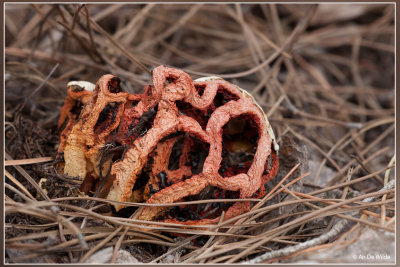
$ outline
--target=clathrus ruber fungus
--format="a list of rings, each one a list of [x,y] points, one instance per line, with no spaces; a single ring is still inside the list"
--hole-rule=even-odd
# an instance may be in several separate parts
[[[68,94],[61,112],[59,126],[66,124],[61,134],[61,141],[59,152],[63,153],[65,163],[63,171],[67,175],[80,177],[84,180],[80,189],[84,192],[99,190],[99,196],[120,202],[128,201],[152,203],[170,203],[202,199],[259,198],[265,195],[265,183],[277,174],[278,164],[278,147],[272,129],[264,112],[256,103],[252,96],[244,90],[218,77],[209,77],[192,80],[190,76],[181,70],[160,66],[153,70],[153,84],[145,86],[143,94],[136,95],[123,92],[118,78],[112,75],[105,75],[99,79],[93,92],[69,86]],[[224,210],[224,220],[250,210],[250,202],[217,202],[196,205],[184,205],[171,208],[150,206],[143,209],[139,219],[172,222],[183,224],[216,224]],[[124,205],[115,205],[118,211]]]

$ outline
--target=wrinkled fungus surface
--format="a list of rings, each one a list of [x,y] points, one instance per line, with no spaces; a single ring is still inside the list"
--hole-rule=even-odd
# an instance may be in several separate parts
[[[73,84],[68,86],[68,94],[61,112],[59,123],[61,134],[59,152],[64,160],[61,170],[68,175],[82,178],[81,191],[86,193],[97,191],[98,195],[111,200],[156,203],[169,203],[204,199],[259,198],[265,195],[265,183],[276,175],[278,167],[277,152],[278,146],[269,123],[264,113],[247,92],[221,78],[207,77],[193,81],[190,76],[181,70],[160,66],[153,70],[153,84],[145,86],[143,94],[133,95],[122,91],[119,79],[112,75],[105,75],[100,78],[92,91]],[[224,220],[231,218],[250,209],[250,202],[216,202],[196,205],[178,206],[173,208],[159,207],[145,207],[138,219],[153,220],[186,224],[214,224],[219,221],[221,213],[225,211]],[[114,205],[118,211],[124,205]]]

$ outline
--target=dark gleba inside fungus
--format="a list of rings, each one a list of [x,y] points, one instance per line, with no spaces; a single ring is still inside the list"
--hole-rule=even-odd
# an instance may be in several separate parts
[[[156,203],[169,203],[205,199],[232,199],[262,197],[265,193],[264,183],[275,176],[278,168],[277,152],[278,148],[273,132],[264,112],[247,92],[221,78],[213,77],[202,78],[194,81],[182,70],[160,66],[153,70],[153,84],[145,87],[142,95],[132,95],[122,91],[119,85],[119,79],[112,75],[105,75],[99,79],[93,92],[83,89],[77,91],[70,87],[67,98],[61,112],[59,125],[67,124],[61,134],[60,153],[64,153],[63,173],[72,176],[77,176],[83,179],[81,190],[85,192],[97,191],[98,195],[111,200]],[[225,212],[224,220],[250,210],[250,202],[211,202],[197,205],[178,206],[173,208],[157,207],[145,207],[138,219],[166,221],[184,224],[210,224],[217,223],[222,212]],[[118,211],[123,205],[115,205]]]

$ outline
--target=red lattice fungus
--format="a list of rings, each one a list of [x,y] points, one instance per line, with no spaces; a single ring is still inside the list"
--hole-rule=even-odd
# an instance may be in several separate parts
[[[99,195],[111,200],[156,203],[169,203],[201,199],[260,198],[265,194],[264,184],[276,174],[278,167],[277,153],[278,147],[271,127],[263,111],[246,91],[218,77],[208,77],[193,81],[190,76],[181,70],[160,66],[153,70],[153,85],[145,86],[143,94],[131,95],[121,90],[119,79],[112,75],[105,75],[99,79],[93,92],[80,88],[69,88],[68,95],[61,111],[59,126],[66,125],[61,135],[60,153],[64,153],[64,173],[71,176],[77,176],[84,179],[81,188],[83,192],[99,190]],[[145,207],[138,219],[165,221],[186,224],[213,224],[218,222],[223,210],[225,220],[249,210],[250,202],[218,202],[205,204],[171,207]],[[124,205],[115,205],[118,211]]]

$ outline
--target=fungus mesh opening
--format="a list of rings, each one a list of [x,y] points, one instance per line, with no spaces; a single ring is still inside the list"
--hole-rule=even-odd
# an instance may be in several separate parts
[[[223,177],[227,177],[242,173],[246,173],[249,169],[253,161],[259,139],[258,128],[252,122],[251,116],[245,115],[241,115],[237,117],[230,119],[228,123],[223,127],[222,156],[221,165],[218,172]]]
[[[104,131],[113,123],[114,123],[119,109],[119,104],[117,103],[109,103],[101,112],[97,121],[94,128],[94,134],[98,134]]]

